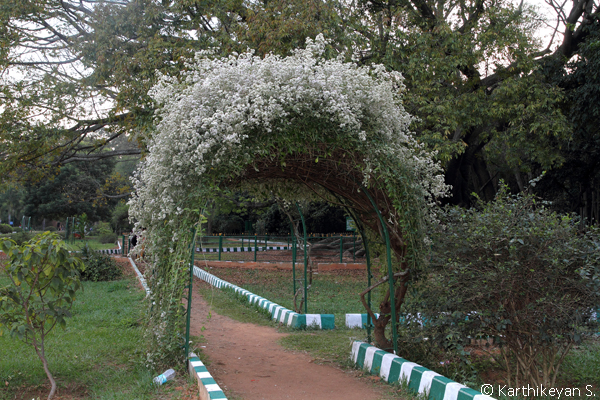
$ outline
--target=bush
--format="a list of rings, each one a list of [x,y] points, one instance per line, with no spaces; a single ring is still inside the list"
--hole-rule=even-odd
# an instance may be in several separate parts
[[[29,233],[25,232],[21,231],[23,230],[18,229],[17,233],[12,234],[8,237],[16,242],[16,244],[20,246],[26,242],[27,242],[33,238],[33,235]]]
[[[14,232],[13,231],[13,227],[7,224],[0,224],[0,234],[5,234]]]
[[[85,281],[91,281],[95,282],[102,281],[109,281],[117,279],[122,276],[122,271],[116,263],[110,256],[93,251],[86,245],[82,252],[82,258],[86,267],[81,273],[81,279]]]
[[[117,239],[117,235],[113,233],[110,233],[106,234],[102,234],[98,239],[100,243],[105,244],[112,243],[116,243]]]
[[[96,232],[98,236],[113,234],[113,230],[108,222],[99,222],[94,228],[94,232]]]
[[[57,230],[55,226],[49,225],[51,226],[46,227],[45,230],[45,231],[52,232],[56,232],[56,230]]]
[[[421,311],[427,321],[423,330],[437,344],[446,348],[458,348],[467,343],[469,337],[493,337],[502,352],[496,359],[507,372],[508,385],[523,384],[554,386],[561,363],[573,345],[579,343],[584,333],[593,331],[597,323],[591,319],[593,310],[600,302],[600,243],[598,232],[593,230],[583,234],[578,223],[571,217],[550,212],[531,195],[510,196],[504,186],[494,201],[469,210],[449,207],[441,216],[441,223],[434,228],[431,266],[412,287],[412,312]]]

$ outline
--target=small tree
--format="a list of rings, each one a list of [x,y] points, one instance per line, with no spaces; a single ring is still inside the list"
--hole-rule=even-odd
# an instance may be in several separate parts
[[[596,322],[591,316],[600,301],[600,263],[597,255],[600,248],[597,233],[592,230],[582,234],[579,224],[570,217],[553,213],[531,195],[511,196],[504,186],[494,201],[469,210],[454,208],[447,209],[433,235],[432,265],[420,282],[413,287],[415,311],[420,311],[424,315],[425,329],[430,338],[447,348],[465,343],[468,337],[491,336],[500,347],[500,355],[493,355],[506,370],[509,384],[519,386],[523,384],[554,386],[562,361],[574,344],[580,342],[583,333]]]
[[[80,235],[80,239],[84,240],[86,236],[86,231],[88,228],[88,217],[86,213],[81,214],[83,215],[78,216],[75,223],[74,232]]]
[[[0,288],[0,335],[6,330],[26,343],[33,346],[42,363],[51,385],[51,390],[47,398],[52,399],[56,391],[56,383],[49,369],[45,354],[46,337],[57,324],[65,328],[67,317],[71,316],[70,312],[77,290],[81,288],[80,279],[80,271],[83,267],[81,260],[69,253],[64,242],[55,233],[45,232],[20,246],[10,239],[0,240],[0,250],[7,254],[9,261],[1,268],[11,281],[9,286]]]

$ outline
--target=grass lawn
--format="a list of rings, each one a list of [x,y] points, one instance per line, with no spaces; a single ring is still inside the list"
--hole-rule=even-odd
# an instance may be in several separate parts
[[[343,327],[345,323],[345,313],[361,313],[365,312],[362,304],[359,295],[367,286],[366,271],[347,271],[334,274],[320,274],[314,275],[312,285],[308,292],[307,312],[313,314],[335,314],[335,327]],[[218,277],[243,288],[253,293],[266,298],[287,308],[293,310],[293,278],[292,271],[277,271],[223,268],[216,268],[209,271]],[[302,267],[297,267],[296,278],[303,278]],[[297,281],[296,290],[302,287],[302,281]],[[300,301],[301,295],[299,295],[298,302]]]
[[[189,398],[196,388],[181,365],[178,370],[176,381],[157,387],[152,384],[152,379],[158,372],[148,370],[141,362],[143,355],[139,353],[143,342],[143,330],[140,324],[142,319],[144,292],[139,289],[133,278],[110,282],[84,282],[84,289],[79,295],[72,310],[73,317],[68,319],[66,329],[57,328],[51,333],[46,345],[47,359],[58,385],[57,399],[175,399]],[[32,348],[5,333],[0,339],[0,381],[2,385],[0,400],[33,399],[48,397],[49,387],[41,362]],[[9,284],[6,276],[0,275],[0,285]]]
[[[116,247],[116,241],[112,243],[100,243],[97,237],[89,237],[84,240],[76,239],[72,242],[68,243],[69,250],[74,251],[78,251],[85,246],[86,242],[92,250],[101,250],[112,249]]]
[[[116,242],[106,243],[100,243],[99,238],[92,236],[85,239],[86,240],[77,239],[68,242],[67,246],[70,251],[79,251],[87,243],[91,249],[96,250],[101,250],[112,249],[116,247]],[[0,237],[9,237],[10,239],[11,234],[3,234],[5,235],[0,235]],[[35,232],[30,232],[32,236],[42,232],[33,231]]]

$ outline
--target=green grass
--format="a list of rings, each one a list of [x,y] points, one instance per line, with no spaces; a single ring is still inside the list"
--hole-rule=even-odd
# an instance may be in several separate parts
[[[79,251],[86,243],[94,250],[98,250],[113,249],[116,245],[116,241],[114,242],[105,244],[100,242],[98,237],[87,237],[85,240],[77,239],[68,242],[67,246],[70,251]],[[4,235],[0,235],[0,237],[10,237],[10,234],[6,234]],[[34,235],[42,232],[35,231],[30,234]]]
[[[590,384],[596,386],[596,390],[599,391],[597,397],[600,397],[600,338],[598,336],[585,342],[581,345],[571,351],[566,358],[563,367],[563,375],[568,376],[573,384],[584,386]]]
[[[238,321],[246,323],[251,323],[263,326],[277,326],[277,324],[266,317],[263,312],[250,306],[247,302],[247,299],[241,299],[228,291],[217,289],[206,284],[200,284],[197,289],[204,299],[208,302],[209,306],[219,314],[228,316]],[[209,316],[210,319],[210,311]]]
[[[99,242],[98,238],[94,237],[89,237],[84,240],[76,239],[72,242],[67,243],[69,250],[74,251],[78,251],[82,249],[85,245],[87,243],[89,247],[93,250],[101,250],[112,249],[116,247],[116,242],[112,243],[108,243],[104,244]]]
[[[312,286],[308,291],[307,313],[316,314],[335,314],[335,326],[345,326],[345,313],[361,313],[365,312],[362,304],[359,295],[367,286],[366,272],[352,272],[340,274],[314,274]],[[293,276],[291,271],[277,271],[223,268],[209,270],[210,272],[222,279],[239,286],[255,294],[266,298],[289,309],[293,310]],[[303,274],[299,272],[299,267],[296,278],[302,278]],[[297,282],[296,290],[302,287],[301,282]]]
[[[84,291],[80,293],[72,310],[73,316],[67,320],[67,329],[54,328],[47,341],[46,349],[49,366],[57,381],[60,393],[75,393],[83,398],[98,399],[175,399],[179,396],[172,382],[157,388],[152,383],[152,379],[157,373],[146,368],[142,363],[143,329],[140,323],[143,316],[143,293],[137,287],[134,279],[109,282],[84,282]],[[0,337],[0,381],[4,389],[0,392],[0,400],[31,398],[35,394],[44,398],[48,391],[41,388],[47,381],[42,365],[33,348],[6,334]],[[177,385],[187,387],[191,385],[184,370],[179,369]],[[0,286],[8,283],[6,276],[0,276]]]

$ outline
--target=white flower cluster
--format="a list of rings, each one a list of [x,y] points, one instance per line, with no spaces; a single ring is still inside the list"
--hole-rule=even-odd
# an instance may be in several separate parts
[[[189,202],[198,200],[194,194],[214,183],[205,178],[223,170],[223,176],[239,174],[256,158],[269,157],[274,148],[281,150],[288,142],[300,148],[303,140],[331,143],[364,155],[369,171],[363,171],[366,180],[377,173],[377,158],[379,154],[390,155],[407,170],[413,170],[416,184],[431,195],[438,196],[446,191],[439,168],[412,138],[407,130],[412,118],[402,108],[399,94],[403,88],[401,74],[386,71],[382,66],[362,67],[336,60],[327,60],[322,57],[326,44],[321,36],[313,41],[307,40],[307,47],[286,58],[271,55],[259,59],[250,52],[225,58],[215,58],[205,52],[199,53],[180,78],[163,76],[150,94],[161,105],[157,117],[156,132],[150,143],[148,156],[141,166],[135,179],[136,194],[130,203],[130,213],[141,226],[150,228],[181,213]]]

